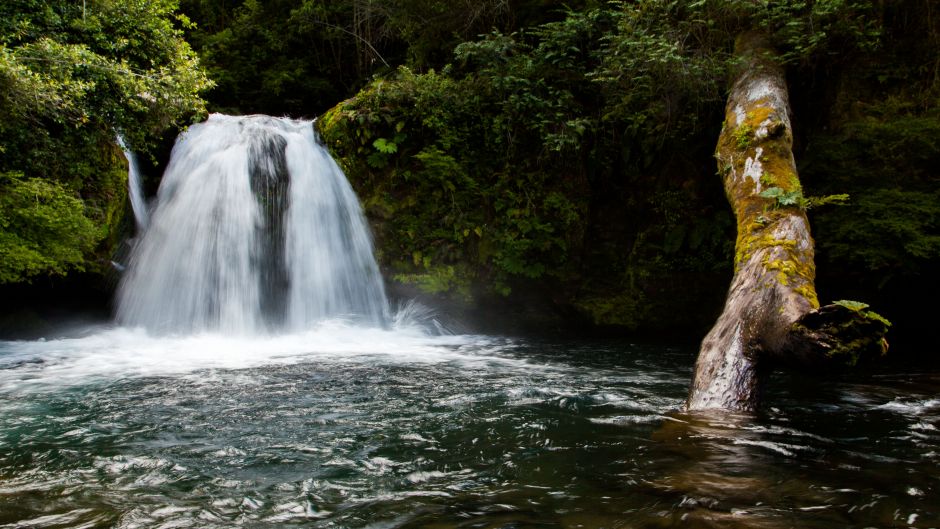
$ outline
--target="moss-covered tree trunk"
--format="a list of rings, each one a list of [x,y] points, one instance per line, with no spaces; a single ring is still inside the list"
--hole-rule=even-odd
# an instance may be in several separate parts
[[[792,150],[792,131],[785,74],[765,33],[751,32],[740,35],[735,45],[738,67],[726,106],[726,117],[717,148],[717,158],[726,193],[737,220],[735,272],[722,314],[701,345],[688,404],[689,410],[720,409],[748,411],[757,407],[762,375],[777,364],[825,370],[886,352],[887,321],[873,313],[863,311],[865,304],[849,302],[819,308],[815,287],[814,245],[805,211],[809,201],[803,196]]]
[[[792,151],[792,133],[785,77],[764,35],[756,32],[739,36],[735,51],[740,61],[726,107],[726,119],[718,142],[717,157],[727,196],[736,216],[737,234],[734,275],[723,312],[702,343],[688,405],[692,410],[715,408],[745,410],[752,409],[757,403],[762,355],[780,350],[786,342],[790,328],[801,316],[818,306],[814,285],[814,246],[805,212],[799,203],[802,196]]]

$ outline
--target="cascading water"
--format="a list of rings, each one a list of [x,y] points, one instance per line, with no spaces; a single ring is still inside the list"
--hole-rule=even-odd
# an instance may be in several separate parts
[[[128,187],[129,197],[138,232],[144,231],[147,227],[149,223],[149,210],[144,197],[140,172],[137,162],[136,157],[126,144],[122,136],[118,135],[117,141],[128,163]]]
[[[150,224],[137,243],[117,295],[117,320],[124,325],[144,327],[151,331],[177,333],[215,331],[248,334],[274,330],[300,331],[323,319],[340,317],[375,326],[386,325],[389,309],[367,226],[357,199],[342,171],[318,142],[311,122],[261,116],[234,117],[214,114],[205,122],[191,126],[177,141],[157,196]]]

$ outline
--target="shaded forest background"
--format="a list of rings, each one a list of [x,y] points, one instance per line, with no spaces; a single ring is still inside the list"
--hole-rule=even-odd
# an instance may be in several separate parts
[[[70,3],[17,0],[0,9],[3,52],[0,60],[0,143],[3,147],[0,213],[1,280],[6,299],[39,307],[106,304],[115,280],[110,263],[133,228],[127,214],[123,160],[112,139],[116,129],[152,163],[147,188],[152,195],[178,127],[211,111],[316,117],[323,140],[345,168],[373,225],[380,262],[397,294],[416,295],[483,329],[543,331],[562,328],[699,340],[720,310],[733,267],[735,227],[712,156],[722,123],[733,40],[744,29],[757,26],[772,35],[786,62],[804,208],[818,195],[849,194],[847,205],[811,207],[820,301],[864,300],[894,322],[890,338],[903,354],[922,357],[938,344],[931,307],[940,294],[940,185],[940,28],[931,0],[887,2],[837,1],[554,2],[518,0],[263,1],[185,0],[119,6],[90,0],[83,9]],[[72,66],[59,72],[37,74],[39,60]],[[32,208],[40,194],[47,209]]]

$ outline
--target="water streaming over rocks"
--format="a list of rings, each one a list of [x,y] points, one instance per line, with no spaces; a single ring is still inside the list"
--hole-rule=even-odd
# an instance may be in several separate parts
[[[390,317],[381,277],[373,255],[371,238],[356,197],[340,168],[317,141],[311,122],[261,116],[234,117],[214,114],[205,122],[191,126],[178,140],[157,195],[150,224],[137,242],[117,296],[117,318],[120,323],[162,333],[217,331],[247,335],[269,331],[300,331],[323,319],[341,317],[369,325],[384,326]]]

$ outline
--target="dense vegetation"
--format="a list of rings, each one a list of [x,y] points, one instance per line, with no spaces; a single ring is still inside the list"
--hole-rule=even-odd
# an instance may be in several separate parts
[[[119,2],[89,0],[81,3],[63,1],[11,0],[0,5],[0,188],[0,283],[24,281],[38,275],[58,274],[96,264],[89,258],[98,243],[104,240],[101,257],[105,263],[119,236],[126,194],[126,165],[114,142],[118,133],[140,150],[170,126],[205,109],[199,93],[210,84],[198,66],[196,56],[182,37],[181,27],[187,19],[176,14],[173,1],[143,1]]]
[[[468,306],[509,307],[527,319],[557,319],[643,331],[689,329],[694,340],[718,311],[731,272],[735,228],[712,158],[722,119],[734,39],[747,29],[770,33],[786,64],[796,120],[797,157],[806,195],[849,194],[848,205],[814,208],[810,213],[818,246],[818,289],[824,300],[848,298],[868,300],[912,337],[927,328],[926,319],[907,304],[912,292],[936,296],[940,282],[932,272],[940,258],[938,176],[940,135],[937,13],[929,0],[882,3],[857,0],[754,2],[743,0],[569,2],[538,0],[346,0],[334,2],[182,0],[179,15],[173,2],[114,4],[102,0],[79,4],[18,0],[1,7],[0,128],[4,198],[0,205],[0,251],[6,251],[0,282],[84,266],[93,247],[108,233],[113,242],[124,199],[112,137],[119,130],[138,148],[172,125],[202,112],[201,89],[212,111],[322,116],[318,125],[325,141],[346,168],[374,226],[382,265],[396,282]],[[215,86],[210,88],[183,36],[193,45]],[[28,193],[44,196],[42,209],[22,208]]]
[[[734,228],[710,160],[721,119],[732,45],[739,32],[755,28],[772,33],[791,74],[797,116],[801,169],[807,171],[804,206],[821,203],[809,195],[850,194],[849,206],[813,209],[812,217],[834,235],[820,240],[821,286],[826,301],[846,296],[873,300],[906,319],[913,316],[904,296],[888,287],[888,277],[869,274],[872,252],[894,262],[893,273],[935,290],[936,281],[924,273],[936,259],[936,149],[935,138],[937,83],[934,55],[928,51],[938,32],[911,15],[930,7],[920,2],[885,8],[864,2],[788,3],[758,11],[748,2],[615,2],[566,12],[563,18],[508,34],[495,32],[457,46],[450,64],[419,75],[406,67],[379,79],[325,115],[320,126],[330,147],[345,163],[376,223],[384,258],[400,279],[432,292],[453,291],[464,297],[482,290],[507,295],[512,289],[549,292],[533,302],[573,309],[593,323],[648,329],[705,324],[719,305],[730,269]],[[873,138],[845,141],[844,130],[859,127],[893,145],[892,162],[873,165]],[[844,105],[868,106],[864,127]],[[901,181],[859,179],[865,173],[895,174]],[[884,104],[904,106],[899,114],[878,108]],[[860,270],[850,281],[842,270]],[[911,267],[896,271],[901,260]]]

